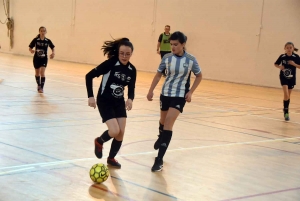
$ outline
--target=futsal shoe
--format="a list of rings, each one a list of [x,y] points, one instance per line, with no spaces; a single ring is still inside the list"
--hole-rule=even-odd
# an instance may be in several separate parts
[[[43,93],[43,88],[42,90],[41,86],[38,86],[37,90],[39,93]]]
[[[108,158],[107,160],[107,164],[116,168],[121,168],[121,165],[116,159],[112,158]]]
[[[163,167],[163,160],[160,158],[156,157],[155,160],[154,165],[152,167],[151,171],[154,172],[161,171]]]
[[[290,120],[289,115],[289,113],[285,113],[284,118],[285,116],[285,121],[289,121]]]
[[[101,159],[102,157],[102,153],[103,145],[99,143],[98,143],[97,139],[98,139],[97,137],[94,141],[95,145],[95,151],[94,151],[97,158]]]
[[[154,144],[154,148],[155,150],[159,149],[161,143],[161,139],[160,135],[158,135],[158,139],[157,140]]]

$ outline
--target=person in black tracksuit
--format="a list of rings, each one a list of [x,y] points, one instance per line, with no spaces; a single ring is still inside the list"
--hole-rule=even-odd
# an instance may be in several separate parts
[[[101,136],[95,139],[95,154],[98,158],[102,158],[102,152],[103,144],[113,138],[109,155],[107,161],[108,164],[114,167],[121,168],[121,165],[115,158],[121,146],[123,140],[126,122],[126,116],[127,118],[126,109],[131,110],[135,93],[136,69],[129,61],[133,51],[133,45],[126,37],[121,39],[112,41],[106,41],[102,47],[104,55],[108,54],[108,59],[92,70],[86,75],[86,85],[88,97],[88,106],[96,108],[96,103],[103,122],[105,122],[108,128]],[[93,93],[93,78],[101,76],[102,74],[102,80],[97,97],[97,104]],[[128,88],[128,98],[126,103],[124,99],[124,92],[126,85]]]
[[[290,120],[289,114],[289,110],[290,98],[292,90],[296,84],[296,68],[300,68],[300,60],[299,55],[294,53],[294,51],[298,51],[299,50],[293,46],[295,45],[291,42],[287,42],[285,45],[284,50],[285,48],[285,54],[281,54],[277,60],[274,65],[281,70],[279,75],[284,94],[283,106],[284,117],[286,121]]]
[[[33,63],[35,70],[35,76],[37,85],[37,89],[39,93],[43,93],[43,90],[46,78],[45,77],[45,70],[47,66],[48,61],[47,54],[48,47],[50,47],[52,51],[52,54],[50,55],[50,59],[53,59],[55,55],[54,45],[51,40],[45,37],[46,33],[47,33],[46,28],[42,26],[42,27],[39,28],[39,34],[32,41],[29,46],[29,50],[32,54],[35,53],[33,59]],[[35,48],[35,50],[32,49]]]

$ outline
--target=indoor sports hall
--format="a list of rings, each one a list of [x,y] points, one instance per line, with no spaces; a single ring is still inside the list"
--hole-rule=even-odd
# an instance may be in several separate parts
[[[0,102],[0,201],[113,201],[117,200],[144,201],[300,201],[300,84],[295,85],[289,98],[289,121],[285,120],[283,109],[284,91],[279,78],[280,70],[273,65],[281,54],[285,54],[287,42],[292,42],[295,48],[300,47],[299,32],[300,0],[210,0],[109,0],[1,0],[0,5]],[[108,127],[102,121],[97,108],[89,107],[85,77],[87,73],[106,60],[101,49],[104,41],[127,37],[134,47],[130,61],[137,70],[134,98],[131,111],[127,111],[126,128],[122,146],[116,157],[123,167],[118,169],[108,165],[109,175],[107,180],[101,183],[94,183],[90,177],[90,170],[94,164],[105,164],[109,153],[111,140],[104,145],[102,160],[94,155],[94,140]],[[167,78],[162,76],[154,91],[153,101],[147,101],[147,95],[152,81],[162,60],[157,51],[158,38],[164,31],[166,25],[170,25],[170,33],[180,31],[187,36],[185,51],[197,58],[203,77],[202,81],[193,94],[191,102],[186,102],[173,127],[173,136],[163,160],[163,170],[156,172],[150,171],[158,152],[153,147],[159,133],[160,107],[160,95]],[[55,46],[55,57],[50,60],[51,48],[48,49],[48,62],[45,73],[46,79],[43,93],[38,93],[32,54],[28,51],[30,42],[38,35],[40,26],[46,27],[47,36]],[[96,97],[102,80],[102,76],[93,80],[93,90]],[[191,86],[196,78],[191,72]],[[123,95],[127,99],[127,87]]]

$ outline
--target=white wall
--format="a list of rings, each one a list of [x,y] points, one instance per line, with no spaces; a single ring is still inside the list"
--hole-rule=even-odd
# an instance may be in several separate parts
[[[139,70],[155,72],[161,58],[156,53],[156,46],[158,37],[166,24],[171,25],[171,31],[179,30],[184,32],[188,37],[188,51],[196,56],[203,70],[204,78],[265,86],[280,87],[278,76],[279,72],[272,64],[283,51],[283,46],[289,40],[300,46],[299,32],[300,1],[296,0],[168,0],[73,0],[11,0],[11,15],[15,21],[15,29],[14,48],[9,51],[9,42],[5,25],[0,26],[1,51],[15,54],[30,55],[28,51],[28,44],[37,35],[39,26],[45,26],[48,31],[47,36],[56,44],[56,59],[86,63],[97,64],[105,59],[100,49],[104,40],[110,39],[110,34],[116,38],[125,36],[131,39],[135,48],[132,62]],[[2,22],[5,18],[3,11],[3,5],[0,3],[0,15]],[[300,82],[296,89],[300,89]],[[262,28],[260,33],[261,21]]]

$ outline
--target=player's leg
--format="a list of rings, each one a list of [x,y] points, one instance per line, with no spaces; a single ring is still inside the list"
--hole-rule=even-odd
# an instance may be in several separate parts
[[[119,151],[121,147],[123,140],[125,131],[126,123],[126,117],[116,118],[120,130],[119,134],[115,137],[114,138],[112,142],[110,152],[107,161],[108,164],[114,167],[121,168],[121,164],[115,159],[115,157]]]
[[[287,108],[283,110],[285,110],[285,119],[286,121],[290,120],[289,109],[290,100],[292,91],[294,87],[294,85],[288,85],[288,99],[289,100],[285,101],[284,105],[285,103],[285,108]]]
[[[43,91],[46,79],[45,77],[45,73],[46,67],[40,67],[41,82],[41,87],[42,91],[41,89],[42,93]]]
[[[161,171],[163,166],[163,158],[165,154],[171,140],[173,131],[172,130],[174,124],[176,120],[180,113],[180,111],[174,108],[172,108],[170,107],[167,113],[164,124],[164,129],[162,134],[159,148],[158,155],[155,159],[154,165],[153,166],[151,170],[154,172],[159,171]]]
[[[283,92],[284,96],[283,104],[284,108],[283,106],[284,117],[287,122],[289,119],[289,102],[290,102],[289,98],[290,100],[289,96],[290,96],[289,92],[288,85],[282,85]]]
[[[40,61],[41,67],[40,66],[41,72],[41,85],[42,91],[43,91],[46,79],[45,75],[45,71],[47,66],[48,59],[46,58],[44,58]]]
[[[108,128],[108,130],[104,131],[102,135],[100,137],[96,138],[94,142],[95,142],[95,154],[97,157],[98,158],[102,158],[103,153],[102,155],[103,144],[108,141],[112,138],[113,138],[118,135],[120,131],[118,123],[116,118],[112,118],[114,119],[110,119],[105,122]]]
[[[34,57],[33,60],[33,65],[35,69],[35,78],[37,85],[37,91],[40,92],[41,92],[41,83],[40,76],[41,78],[40,72],[41,74],[40,69],[40,65],[37,58]]]
[[[95,144],[95,154],[97,157],[98,158],[102,158],[102,154],[103,144],[108,141],[112,138],[116,137],[120,132],[120,130],[119,125],[114,113],[113,106],[110,102],[103,100],[97,99],[97,104],[99,112],[102,118],[102,122],[105,123],[106,123],[108,130],[104,131],[102,135],[101,136],[96,138],[94,142]]]
[[[170,105],[170,98],[168,97],[166,97],[162,95],[160,97],[160,111],[161,109],[160,113],[159,128],[159,133],[157,141],[154,144],[154,149],[157,150],[159,148],[162,134],[164,126],[165,119],[167,115],[168,110]]]

